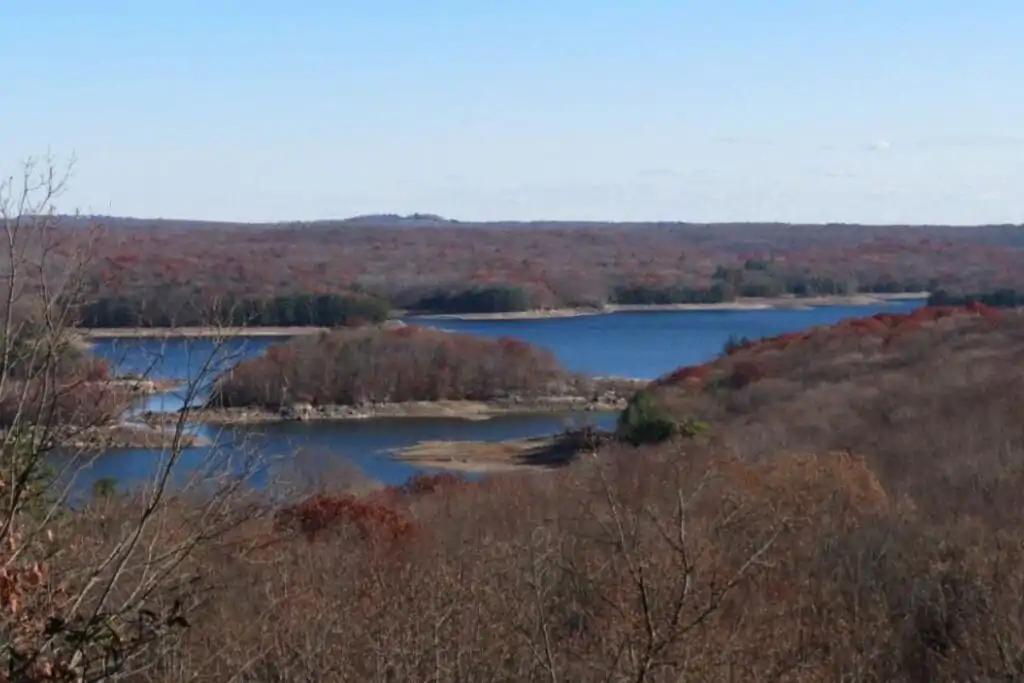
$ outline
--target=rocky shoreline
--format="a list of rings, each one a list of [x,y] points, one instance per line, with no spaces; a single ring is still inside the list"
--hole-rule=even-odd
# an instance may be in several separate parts
[[[185,380],[155,380],[142,378],[128,377],[120,377],[105,381],[109,386],[117,388],[124,388],[132,393],[146,396],[166,392],[186,384]]]
[[[293,422],[341,421],[389,418],[416,418],[484,420],[502,416],[570,412],[619,412],[625,408],[629,396],[617,394],[596,397],[572,396],[558,396],[539,398],[513,398],[488,401],[424,401],[366,404],[357,406],[341,405],[316,406],[301,403],[284,406],[277,410],[265,408],[197,408],[188,410],[187,421],[212,425],[244,425]],[[167,424],[180,419],[180,412],[146,412],[138,418],[151,425]]]
[[[123,424],[91,426],[74,426],[52,429],[47,433],[38,435],[46,448],[75,450],[92,452],[114,449],[152,449],[178,447],[183,448],[205,446],[211,443],[201,436],[184,431],[177,435],[174,427],[168,423],[162,425],[128,424]]]

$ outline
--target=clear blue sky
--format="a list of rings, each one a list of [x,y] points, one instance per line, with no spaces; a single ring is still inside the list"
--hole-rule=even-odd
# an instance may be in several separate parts
[[[73,185],[62,207],[123,215],[245,220],[312,219],[372,212],[432,212],[463,219],[592,219],[1000,222],[1024,222],[1024,3],[1019,0],[546,0],[493,1],[423,0],[206,0],[1,0],[0,5],[0,169],[13,170],[23,157],[46,152],[79,158]]]

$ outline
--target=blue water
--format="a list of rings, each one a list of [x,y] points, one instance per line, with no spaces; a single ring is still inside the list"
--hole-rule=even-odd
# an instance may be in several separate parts
[[[921,305],[919,300],[869,306],[824,307],[799,310],[642,312],[543,320],[477,321],[414,319],[406,322],[490,337],[515,337],[551,350],[571,370],[594,374],[652,379],[681,366],[697,364],[717,356],[731,335],[756,339],[882,312],[907,312]],[[478,422],[458,420],[401,419],[302,424],[288,423],[218,430],[201,426],[198,433],[217,442],[217,448],[201,447],[185,449],[178,469],[184,473],[224,459],[246,460],[256,453],[274,463],[296,463],[295,452],[303,452],[307,468],[326,470],[342,457],[376,480],[391,484],[406,480],[416,469],[388,458],[387,451],[427,440],[500,440],[548,434],[561,430],[570,421],[582,419],[606,428],[614,423],[615,415],[548,415],[507,417]],[[241,359],[258,354],[282,338],[232,339],[219,344],[204,339],[178,339],[168,341],[140,339],[98,341],[93,352],[111,360],[119,372],[134,372],[161,379],[203,378],[208,382],[216,373]],[[78,480],[81,489],[100,478],[112,478],[126,484],[151,478],[162,453],[146,449],[121,449],[99,455]],[[182,405],[182,397],[172,392],[146,400],[147,409],[175,410]],[[272,468],[262,466],[255,482],[265,482]]]
[[[731,335],[755,339],[804,330],[814,326],[829,325],[847,318],[868,316],[880,312],[908,312],[920,306],[922,301],[907,300],[878,305],[823,307],[801,310],[634,312],[557,319],[493,321],[466,321],[450,319],[414,319],[407,322],[495,338],[504,336],[515,337],[552,350],[563,364],[571,370],[595,374],[652,379],[682,366],[699,364],[719,355]]]
[[[230,472],[252,472],[251,483],[260,488],[276,477],[314,479],[318,473],[330,473],[338,458],[343,458],[368,477],[386,484],[400,483],[424,469],[391,459],[388,452],[429,440],[499,441],[557,433],[567,427],[586,424],[607,429],[613,427],[617,415],[592,413],[500,417],[485,421],[407,418],[354,421],[341,423],[282,423],[256,427],[200,428],[198,432],[216,443],[215,447],[186,448],[181,451],[174,468],[174,482],[185,483],[199,471],[204,476],[215,476]],[[97,479],[112,479],[122,484],[151,481],[166,466],[168,453],[150,449],[116,449],[94,457],[77,477],[74,489],[87,492]]]
[[[732,335],[755,339],[831,324],[847,318],[868,316],[880,312],[908,312],[920,306],[922,301],[909,300],[869,306],[836,306],[799,310],[636,312],[535,320],[473,321],[419,318],[407,319],[407,323],[496,338],[505,336],[514,337],[551,350],[568,369],[585,373],[652,379],[682,366],[701,363],[717,356]],[[168,379],[207,377],[242,358],[256,355],[284,338],[231,338],[219,343],[203,339],[174,339],[167,341],[151,339],[99,340],[93,352],[111,360],[120,372],[139,372],[153,378]]]
[[[103,339],[95,341],[92,349],[93,353],[108,360],[119,374],[135,373],[153,379],[211,379],[219,372],[246,358],[258,355],[271,345],[287,341],[287,337],[234,337],[221,340],[176,337],[168,339]]]

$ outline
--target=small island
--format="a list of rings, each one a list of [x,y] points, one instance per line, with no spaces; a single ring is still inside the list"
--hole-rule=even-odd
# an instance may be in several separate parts
[[[240,363],[217,378],[204,407],[187,411],[189,420],[219,424],[251,424],[268,422],[361,419],[377,417],[441,417],[483,419],[499,415],[550,412],[621,410],[635,391],[647,382],[640,380],[589,377],[564,369],[551,352],[512,338],[492,339],[410,325],[401,327],[371,326],[338,329],[316,335],[297,337],[269,348],[263,355]],[[175,419],[178,414],[152,413],[145,417],[153,424]]]

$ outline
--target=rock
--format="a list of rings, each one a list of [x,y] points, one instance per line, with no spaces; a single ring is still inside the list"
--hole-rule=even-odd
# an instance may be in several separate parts
[[[282,406],[279,412],[282,418],[287,420],[304,421],[308,421],[312,419],[316,416],[316,410],[310,403],[295,403],[286,406]]]

